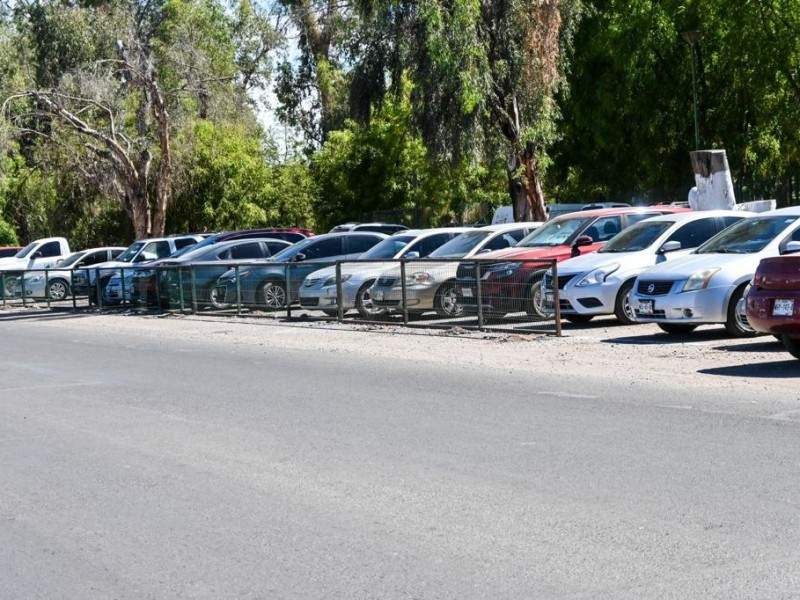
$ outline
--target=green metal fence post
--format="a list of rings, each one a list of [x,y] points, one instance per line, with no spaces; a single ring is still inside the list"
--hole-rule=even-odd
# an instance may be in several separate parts
[[[404,326],[408,326],[409,321],[408,316],[407,296],[406,279],[406,263],[405,259],[401,259],[400,266],[401,294],[401,302]]]
[[[96,271],[96,277],[95,281],[96,289],[96,295],[98,310],[102,311],[103,306],[102,305],[102,299],[100,275],[100,270],[99,267]]]
[[[291,310],[291,269],[289,263],[285,267],[286,296],[286,301],[287,319],[292,319]]]
[[[337,261],[336,266],[336,286],[337,308],[337,320],[340,324],[343,320],[344,315],[343,298],[343,294],[341,278],[341,261]]]
[[[156,266],[155,277],[155,286],[156,302],[156,306],[158,313],[162,312],[161,299],[161,268]]]
[[[0,282],[2,286],[3,307],[7,306],[6,305],[6,298],[7,294],[6,283],[6,279],[5,272],[3,271],[1,272],[0,273]]]
[[[196,279],[195,271],[193,265],[189,265],[190,276],[191,296],[192,315],[197,314],[197,304],[196,283]]]
[[[181,267],[177,267],[177,268],[179,295],[180,309],[180,313],[183,314],[185,309],[185,303],[183,283],[183,270]]]
[[[21,286],[22,302],[24,308],[26,305],[26,290],[25,285],[24,276],[21,276],[20,279]]]
[[[560,297],[558,281],[558,274],[557,261],[553,259],[552,268],[553,277],[552,277],[554,298],[556,327],[556,337],[562,337],[562,328],[560,306]],[[543,294],[544,290],[542,290]]]
[[[123,305],[127,304],[126,303],[125,279],[124,276],[125,268],[121,266],[120,270],[121,288],[122,298],[121,296],[122,304]]]
[[[241,295],[240,276],[239,278],[240,273],[240,269],[239,265],[235,265],[236,294],[237,312],[237,316],[241,317]]]
[[[480,263],[476,261],[475,264],[475,275],[477,286],[476,297],[478,313],[478,326],[479,330],[483,330],[485,325],[484,320],[482,296],[481,276]]]
[[[76,294],[74,288],[74,284],[75,274],[74,267],[70,272],[70,292],[72,299],[72,304],[73,312],[77,312],[77,305]]]
[[[51,305],[49,289],[49,270],[45,270],[45,290],[46,304],[48,309],[50,309]],[[24,275],[23,278],[24,281]]]

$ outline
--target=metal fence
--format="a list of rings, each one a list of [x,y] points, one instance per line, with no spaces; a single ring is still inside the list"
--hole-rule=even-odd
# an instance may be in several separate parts
[[[505,260],[479,259],[418,259],[288,263],[240,262],[235,264],[203,263],[181,266],[166,265],[111,268],[45,269],[0,274],[3,303],[45,303],[49,307],[141,310],[198,314],[214,314],[292,319],[298,318],[441,328],[528,330],[561,335],[559,288],[551,283],[558,280],[556,260]]]

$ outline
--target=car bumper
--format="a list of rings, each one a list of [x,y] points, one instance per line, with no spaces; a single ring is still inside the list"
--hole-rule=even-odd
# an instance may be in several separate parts
[[[405,292],[406,298],[406,305],[409,309],[418,310],[433,310],[435,294],[437,289],[434,285],[428,286],[408,285]],[[370,291],[372,300],[375,305],[388,308],[394,307],[398,307],[402,308],[403,296],[403,290],[399,287],[384,287],[374,286]]]
[[[632,293],[631,302],[637,321],[644,322],[686,324],[723,323],[727,320],[727,310],[726,301],[731,290],[729,286],[677,293],[673,291],[664,295],[651,296],[639,294],[636,290]],[[652,312],[646,311],[647,303],[651,303]],[[681,286],[684,282],[678,282],[673,287]]]
[[[795,291],[751,289],[747,296],[747,316],[749,324],[758,331],[775,335],[787,334],[793,336],[800,336],[800,291]],[[787,301],[791,301],[791,310],[787,310]],[[776,306],[776,300],[785,301]]]
[[[616,297],[623,282],[614,281],[602,284],[581,287],[573,286],[568,286],[564,289],[559,290],[560,310],[561,314],[596,315],[614,314]],[[552,298],[553,289],[546,289],[544,298],[543,311],[548,314],[554,314],[555,308]]]
[[[337,291],[336,285],[328,287],[315,289],[300,288],[299,293],[299,303],[302,308],[312,310],[316,309],[323,310],[338,310]],[[355,298],[357,291],[350,286],[342,286],[342,301],[343,309],[347,310],[355,307]]]

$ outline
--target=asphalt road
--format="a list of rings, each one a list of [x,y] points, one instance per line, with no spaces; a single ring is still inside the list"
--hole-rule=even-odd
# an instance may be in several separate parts
[[[568,367],[547,374],[461,366],[457,352],[469,352],[469,340],[455,340],[451,363],[424,361],[424,343],[404,358],[242,344],[100,332],[90,326],[62,330],[34,321],[0,322],[3,352],[0,380],[0,598],[302,598],[784,598],[800,596],[800,423],[794,418],[769,418],[747,409],[749,399],[733,385],[716,391],[687,388],[677,376],[672,386],[632,381],[610,382]],[[731,401],[727,410],[695,410],[716,392],[715,405]],[[366,336],[364,344],[392,345],[391,337]]]

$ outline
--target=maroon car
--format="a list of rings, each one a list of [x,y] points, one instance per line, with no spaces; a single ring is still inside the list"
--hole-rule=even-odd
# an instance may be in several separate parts
[[[746,297],[746,309],[748,322],[755,330],[771,334],[782,339],[786,350],[800,360],[800,255],[790,255],[763,259],[757,269]]]
[[[12,246],[10,247],[0,247],[0,258],[12,257],[16,255],[23,247],[17,246]]]

